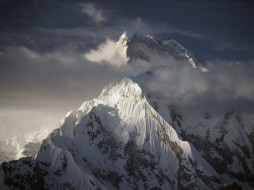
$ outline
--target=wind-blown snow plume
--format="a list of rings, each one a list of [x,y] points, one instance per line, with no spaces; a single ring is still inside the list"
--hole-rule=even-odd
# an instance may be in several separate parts
[[[108,39],[107,38],[106,42],[98,46],[97,50],[91,50],[88,53],[84,54],[84,57],[90,61],[100,63],[98,64],[108,63],[112,65],[113,66],[117,66],[117,67],[125,65],[128,60],[125,54],[124,55],[124,50],[118,50],[117,47],[118,49],[116,42],[112,40]]]

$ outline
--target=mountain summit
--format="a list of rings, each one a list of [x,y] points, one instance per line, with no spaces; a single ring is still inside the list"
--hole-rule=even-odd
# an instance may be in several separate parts
[[[151,54],[157,53],[158,55],[171,56],[177,60],[184,61],[186,61],[191,64],[194,69],[198,68],[202,70],[203,71],[207,71],[206,67],[204,65],[192,52],[188,50],[176,41],[173,39],[169,40],[165,40],[157,39],[149,35],[143,36],[142,36],[134,32],[124,32],[119,39],[117,43],[117,48],[116,53],[120,51],[122,53],[121,54],[125,55],[127,61],[131,62],[137,59],[141,59],[147,61],[149,61],[151,57]]]

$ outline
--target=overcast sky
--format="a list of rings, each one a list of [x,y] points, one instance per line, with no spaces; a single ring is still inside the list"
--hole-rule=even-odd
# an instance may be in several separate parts
[[[0,138],[15,133],[17,128],[22,129],[23,132],[39,127],[54,128],[58,127],[58,123],[68,111],[77,109],[83,101],[97,97],[101,90],[106,84],[119,81],[124,76],[137,74],[146,68],[139,67],[135,69],[126,67],[114,67],[109,64],[97,64],[86,59],[86,55],[91,49],[95,49],[107,40],[116,41],[125,30],[137,32],[141,34],[148,34],[165,40],[173,38],[195,54],[204,62],[215,63],[240,63],[246,66],[253,65],[254,51],[254,2],[248,1],[131,1],[78,1],[2,0],[0,4],[0,131]],[[249,77],[248,82],[253,78]]]

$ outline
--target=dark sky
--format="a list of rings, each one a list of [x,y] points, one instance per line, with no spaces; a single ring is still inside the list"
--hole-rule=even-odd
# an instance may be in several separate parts
[[[1,30],[1,49],[7,46],[20,45],[44,51],[50,51],[57,46],[61,46],[67,43],[78,43],[86,48],[99,42],[105,39],[106,36],[117,39],[123,30],[138,30],[138,32],[152,32],[154,36],[167,39],[174,38],[197,54],[204,60],[219,58],[217,59],[251,60],[254,47],[254,40],[253,35],[254,31],[254,27],[253,23],[254,13],[253,9],[254,5],[254,1],[91,1],[96,8],[102,11],[106,21],[99,25],[94,24],[89,17],[81,13],[80,1],[29,1],[12,0],[8,1],[2,1],[0,11],[1,18],[0,22]],[[130,26],[130,21],[139,18],[148,26],[147,30]],[[77,35],[75,32],[79,27],[86,31]],[[57,33],[57,30],[64,30]]]
[[[203,62],[239,62],[247,65],[253,62],[254,54],[254,1],[89,1],[82,1],[0,0],[0,129],[14,129],[18,128],[27,129],[39,127],[57,128],[57,122],[71,109],[77,109],[82,101],[96,97],[107,83],[119,81],[124,76],[137,73],[129,69],[113,68],[109,65],[95,64],[85,60],[83,54],[105,42],[106,38],[116,41],[125,30],[135,31],[141,34],[148,34],[165,40],[173,38],[197,55]]]

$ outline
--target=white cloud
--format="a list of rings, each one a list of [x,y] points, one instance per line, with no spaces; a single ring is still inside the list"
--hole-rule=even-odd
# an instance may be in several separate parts
[[[103,16],[102,11],[101,9],[96,9],[94,5],[90,3],[82,3],[81,6],[81,12],[91,18],[94,23],[99,24],[100,24],[106,21],[106,18]]]
[[[148,94],[152,95],[157,99],[159,98],[165,104],[171,104],[180,107],[184,110],[190,110],[195,113],[195,111],[214,110],[221,113],[222,112],[230,110],[239,111],[254,111],[253,104],[254,106],[254,88],[253,84],[254,78],[254,63],[239,63],[216,60],[209,64],[215,65],[209,72],[205,73],[192,69],[189,65],[183,64],[171,65],[169,68],[164,66],[157,69],[153,72],[153,75],[145,85]]]
[[[153,75],[152,79],[146,86],[152,94],[156,94],[156,92],[160,92],[161,97],[169,100],[169,102],[173,102],[178,104],[181,103],[186,103],[192,100],[196,96],[203,93],[207,91],[207,81],[201,80],[204,73],[199,72],[195,70],[188,65],[184,65],[179,62],[177,66],[169,67],[162,67],[156,70]]]

